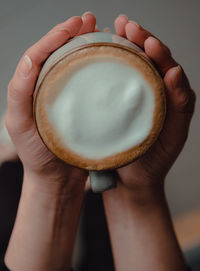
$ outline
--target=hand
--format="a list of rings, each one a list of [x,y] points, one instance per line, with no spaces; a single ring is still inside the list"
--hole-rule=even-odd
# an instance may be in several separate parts
[[[13,77],[8,86],[8,94],[7,98],[8,102],[8,108],[6,118],[6,127],[15,146],[17,153],[23,164],[25,174],[33,176],[44,176],[53,182],[59,180],[57,179],[66,181],[66,177],[70,177],[71,180],[79,181],[80,185],[83,186],[88,174],[85,170],[78,169],[68,165],[56,157],[48,150],[39,137],[33,117],[33,95],[35,84],[43,64],[50,54],[55,50],[66,43],[69,38],[89,32],[97,31],[95,27],[96,23],[95,17],[90,13],[86,13],[81,17],[73,17],[64,22],[57,25],[52,29],[43,37],[26,51],[19,62]]]
[[[136,161],[128,165],[117,170],[119,180],[117,188],[107,191],[103,193],[103,199],[112,246],[115,265],[115,270],[128,270],[132,269],[137,270],[177,270],[187,270],[186,265],[175,235],[164,192],[164,178],[183,147],[187,137],[190,121],[194,110],[195,96],[182,69],[172,57],[169,49],[150,33],[137,24],[129,20],[125,15],[121,15],[115,21],[115,28],[117,34],[124,37],[133,42],[142,48],[155,65],[162,77],[166,86],[167,106],[167,114],[163,129],[157,140],[147,152]]]
[[[71,37],[88,32],[97,31],[95,27],[96,19],[90,12],[80,17],[73,17],[66,21],[56,26],[39,41],[27,50],[20,61],[8,88],[8,109],[6,119],[6,123],[8,130],[16,149],[17,153],[22,161],[24,168],[24,177],[22,190],[16,219],[5,257],[5,262],[10,270],[22,271],[31,270],[43,271],[48,270],[70,270],[72,254],[77,227],[84,194],[84,189],[86,178],[88,174],[86,171],[78,169],[66,164],[51,153],[42,142],[38,134],[33,117],[33,93],[35,84],[43,63],[50,54],[65,43]]]
[[[183,70],[172,57],[169,49],[149,32],[133,21],[129,21],[125,15],[120,15],[115,21],[115,29],[117,34],[128,39],[142,48],[155,65],[162,77],[166,86],[167,106],[167,113],[165,123],[162,131],[156,142],[152,146],[143,156],[136,161],[128,165],[117,170],[122,185],[130,189],[145,188],[143,187],[162,183],[167,173],[181,151],[187,138],[190,122],[194,111],[195,99],[195,93],[191,88],[187,78]]]

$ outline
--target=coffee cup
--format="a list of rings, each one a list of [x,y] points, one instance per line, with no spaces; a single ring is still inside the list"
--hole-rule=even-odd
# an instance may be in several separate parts
[[[41,138],[50,151],[67,163],[77,167],[89,170],[92,187],[94,191],[103,191],[116,186],[114,170],[135,161],[149,149],[159,136],[165,119],[166,109],[165,86],[161,77],[152,63],[139,47],[126,39],[110,33],[95,32],[82,35],[74,38],[53,53],[46,61],[40,73],[36,86],[34,96],[34,115],[38,131]]]

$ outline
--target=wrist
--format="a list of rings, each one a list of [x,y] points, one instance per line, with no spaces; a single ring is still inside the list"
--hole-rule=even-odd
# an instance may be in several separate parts
[[[31,173],[25,170],[24,173],[24,179],[20,201],[17,216],[6,254],[5,261],[8,267],[12,270],[20,271],[27,270],[36,270],[40,271],[51,270],[67,270],[70,268],[73,248],[80,211],[84,194],[84,185],[76,186],[68,186],[68,182],[63,183],[59,180],[57,180],[58,184],[55,182],[50,182],[43,176]]]
[[[76,197],[84,192],[85,184],[87,179],[88,173],[87,171],[82,170],[75,168],[73,168],[70,170],[65,171],[52,174],[42,174],[32,171],[28,169],[24,168],[24,178],[23,182],[27,185],[23,185],[24,189],[29,188],[35,190],[33,191],[38,191],[38,193],[48,194],[53,196],[56,197],[67,197],[71,198]]]
[[[134,206],[134,208],[138,208],[146,210],[149,208],[154,207],[161,204],[165,202],[165,200],[164,181],[162,180],[157,181],[153,180],[149,180],[144,182],[141,179],[141,184],[137,184],[133,186],[130,188],[128,187],[120,181],[118,181],[117,187],[114,189],[104,192],[104,197],[107,198],[112,198],[116,201],[122,202],[132,206]]]
[[[129,270],[131,265],[136,270],[144,270],[153,263],[158,263],[152,268],[156,270],[186,270],[183,258],[174,232],[172,223],[165,196],[163,185],[146,187],[145,186],[132,190],[125,188],[124,185],[119,183],[117,188],[103,193],[103,197],[104,205],[110,236],[115,264],[117,270]],[[141,250],[143,255],[147,255],[144,261],[141,261]]]

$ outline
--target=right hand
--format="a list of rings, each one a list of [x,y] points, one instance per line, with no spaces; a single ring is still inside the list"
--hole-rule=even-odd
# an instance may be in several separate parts
[[[43,37],[26,51],[19,62],[13,77],[8,86],[8,94],[7,96],[8,108],[6,116],[6,126],[10,136],[16,149],[17,153],[23,164],[24,168],[24,173],[29,176],[42,177],[54,183],[58,182],[60,180],[64,182],[70,177],[71,182],[76,186],[78,182],[81,187],[84,187],[88,172],[84,170],[73,167],[65,163],[52,154],[43,143],[37,131],[33,116],[33,94],[35,85],[42,66],[51,53],[66,43],[68,39],[81,34],[96,31],[96,19],[92,13],[86,13],[81,17],[73,17],[64,22],[57,25],[52,29]]]

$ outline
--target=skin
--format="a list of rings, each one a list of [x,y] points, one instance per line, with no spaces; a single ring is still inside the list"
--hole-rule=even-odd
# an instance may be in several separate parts
[[[70,38],[84,33],[96,31],[96,19],[92,14],[88,13],[80,17],[73,17],[64,22],[57,25],[24,53],[8,86],[8,94],[7,96],[8,108],[6,116],[6,126],[10,136],[15,146],[17,153],[23,164],[24,172],[24,176],[22,192],[16,220],[13,232],[10,240],[5,259],[7,266],[12,270],[30,271],[33,270],[41,271],[50,270],[69,270],[71,263],[72,252],[80,210],[84,193],[85,183],[89,172],[71,166],[66,164],[49,152],[39,137],[33,117],[33,97],[34,87],[40,71],[44,62],[50,54],[64,44]],[[30,70],[28,74],[28,65],[24,56],[28,55],[32,62]]]
[[[153,62],[163,78],[166,87],[167,105],[168,108],[165,123],[162,131],[158,139],[148,152],[135,162],[118,170],[118,173],[120,177],[129,188],[135,188],[136,185],[142,186],[148,184],[146,180],[150,179],[152,185],[152,179],[158,180],[161,179],[163,180],[172,165],[178,156],[183,147],[188,135],[190,122],[194,111],[195,97],[195,93],[191,88],[188,80],[183,70],[177,62],[172,58],[170,50],[150,33],[132,21],[129,21],[125,15],[120,15],[115,21],[115,28],[118,35],[125,37],[139,46],[144,50],[146,54]],[[131,179],[129,181],[129,175]],[[143,181],[141,182],[141,176]]]
[[[130,270],[130,266],[139,271],[144,270],[161,271],[174,270],[186,270],[184,260],[175,236],[165,197],[164,188],[164,181],[167,173],[181,151],[187,138],[190,122],[194,111],[195,99],[195,93],[191,88],[187,78],[183,70],[172,57],[169,49],[149,32],[133,21],[131,21],[124,15],[120,15],[115,21],[115,28],[118,35],[122,36],[135,43],[143,49],[147,55],[153,62],[163,78],[166,87],[167,105],[168,109],[164,127],[158,139],[152,147],[140,158],[136,161],[128,165],[117,170],[118,182],[117,188],[103,193],[105,208],[113,251],[116,270]]]
[[[88,13],[80,17],[74,17],[56,26],[24,53],[31,59],[31,65],[22,57],[8,86],[8,110],[6,116],[6,125],[19,157],[23,163],[24,173],[23,188],[14,229],[8,247],[5,260],[8,267],[13,271],[34,270],[69,270],[70,266],[74,240],[88,172],[71,166],[64,163],[49,152],[42,142],[37,132],[33,117],[33,97],[34,87],[43,63],[52,52],[64,44],[70,38],[77,35],[98,30],[95,26],[96,20],[92,13]],[[190,122],[194,109],[195,96],[182,69],[171,56],[169,49],[140,26],[128,20],[125,15],[121,15],[115,21],[116,33],[134,42],[143,48],[148,57],[152,60],[162,76],[165,83],[168,106],[167,116],[163,131],[157,141],[145,155],[133,163],[117,170],[118,178],[118,185],[116,189],[108,191],[103,194],[104,203],[111,239],[116,270],[151,270],[185,270],[185,264],[174,234],[163,190],[165,176],[180,152],[187,137]],[[28,66],[32,68],[28,73]]]

